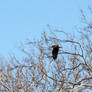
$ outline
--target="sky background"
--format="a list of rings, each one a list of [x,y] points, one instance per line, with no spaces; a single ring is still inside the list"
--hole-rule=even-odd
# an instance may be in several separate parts
[[[33,40],[34,39],[38,39],[41,34],[42,31],[45,30],[46,30],[47,26],[45,25],[49,24],[52,26],[60,29],[61,28],[66,32],[67,32],[71,31],[74,25],[79,25],[81,21],[80,10],[80,9],[84,9],[82,10],[86,11],[89,4],[90,6],[92,3],[92,1],[90,0],[0,0],[0,55],[7,57],[10,53],[14,52],[16,55],[20,55],[20,53],[18,53],[18,49],[17,48],[20,43],[21,42],[25,42],[26,39],[29,38]]]

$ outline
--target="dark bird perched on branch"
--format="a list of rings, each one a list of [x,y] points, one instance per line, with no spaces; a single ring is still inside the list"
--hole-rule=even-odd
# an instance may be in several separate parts
[[[52,45],[51,48],[53,48],[52,52],[52,56],[54,60],[57,59],[58,54],[59,50],[59,48],[62,48],[58,45]]]

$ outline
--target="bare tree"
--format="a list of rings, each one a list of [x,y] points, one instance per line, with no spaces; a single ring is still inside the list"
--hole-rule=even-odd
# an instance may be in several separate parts
[[[0,92],[83,92],[92,91],[92,24],[88,22],[83,10],[81,10],[82,18],[83,21],[87,26],[75,29],[75,35],[73,31],[70,35],[70,33],[65,33],[65,32],[61,30],[53,29],[48,25],[49,30],[50,30],[48,35],[46,32],[42,32],[42,36],[40,40],[35,42],[28,41],[25,45],[29,46],[27,47],[29,48],[25,48],[22,46],[21,50],[24,54],[25,52],[25,57],[20,62],[15,56],[11,56],[11,58],[9,61],[10,63],[5,64],[1,63],[0,68]],[[49,48],[53,45],[58,45],[62,47],[59,50],[57,59],[54,60],[52,56],[52,48]],[[1,59],[0,58],[1,61],[0,62],[6,62],[5,60]],[[91,7],[89,7],[90,13],[92,11]],[[6,68],[5,66],[6,64]]]

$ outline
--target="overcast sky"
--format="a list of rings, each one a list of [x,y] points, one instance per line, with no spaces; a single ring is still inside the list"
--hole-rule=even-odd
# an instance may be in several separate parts
[[[41,33],[45,28],[46,30],[46,25],[49,24],[54,27],[61,28],[63,28],[65,32],[71,31],[73,26],[75,25],[79,25],[81,21],[80,20],[80,8],[84,9],[85,10],[87,9],[88,5],[92,5],[92,4],[91,0],[0,0],[0,55],[6,56],[10,53],[12,52],[17,53],[16,50],[17,45],[22,41],[22,42],[26,40],[28,38],[32,39],[37,38],[38,38]]]

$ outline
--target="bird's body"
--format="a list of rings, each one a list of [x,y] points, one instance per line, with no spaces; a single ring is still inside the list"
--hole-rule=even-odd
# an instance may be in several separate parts
[[[54,60],[56,60],[58,55],[59,49],[60,48],[62,48],[58,45],[53,45],[52,48],[53,48],[52,52],[52,56]]]

